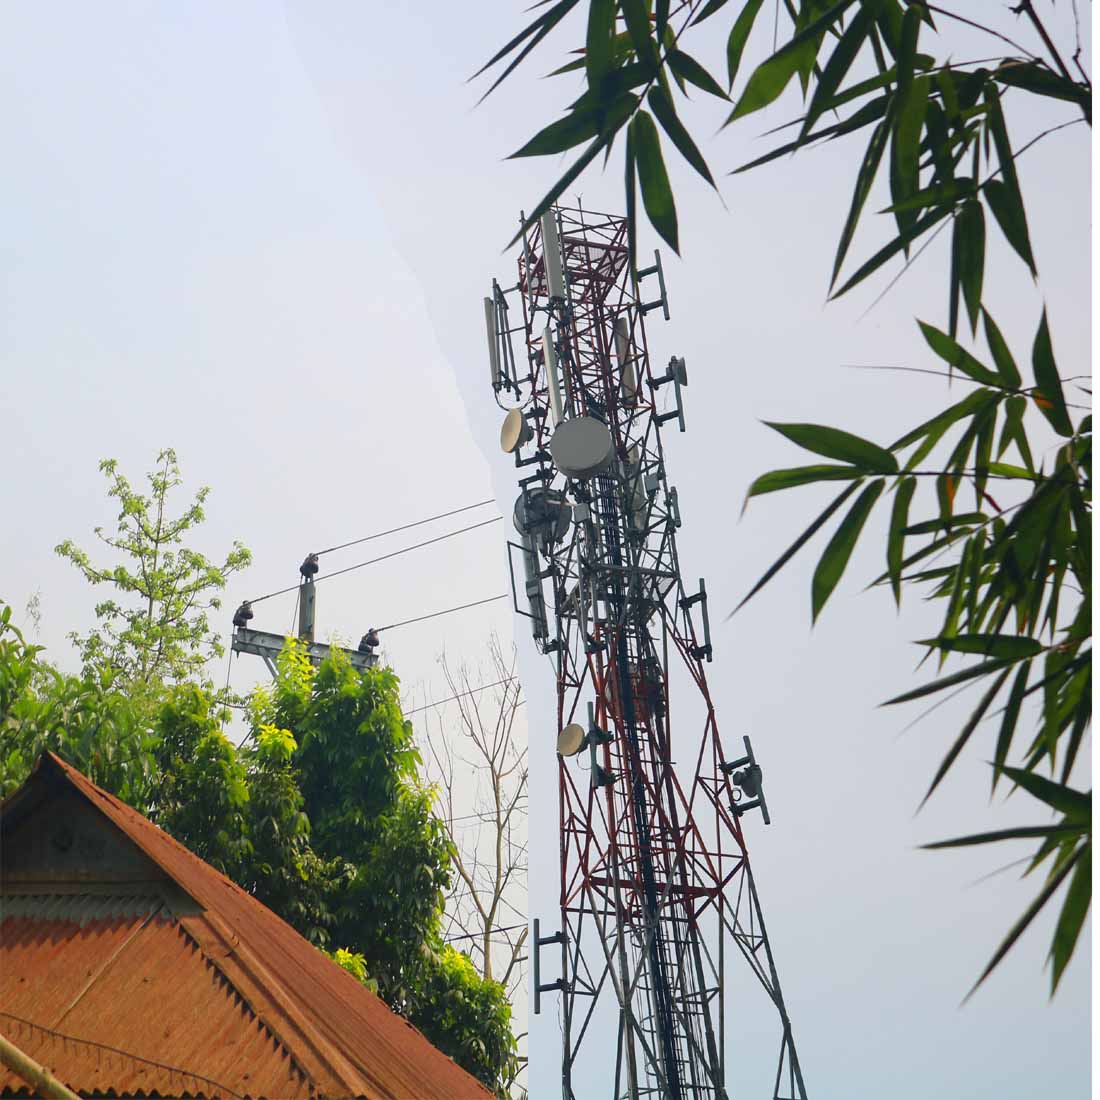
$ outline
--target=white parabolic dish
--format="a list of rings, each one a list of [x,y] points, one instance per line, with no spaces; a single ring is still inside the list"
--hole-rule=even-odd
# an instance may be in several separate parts
[[[578,479],[587,479],[605,470],[614,458],[614,445],[609,429],[600,421],[587,415],[564,421],[556,428],[549,445],[550,452],[559,470],[568,477]]]
[[[563,728],[557,737],[557,752],[563,756],[573,756],[582,749],[585,736],[585,729],[577,723],[572,723]]]
[[[519,408],[509,410],[501,427],[500,442],[502,450],[506,453],[512,453],[532,438],[533,431]]]

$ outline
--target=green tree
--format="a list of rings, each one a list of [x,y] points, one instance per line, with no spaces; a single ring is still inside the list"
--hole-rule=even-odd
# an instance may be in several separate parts
[[[468,960],[441,941],[444,895],[450,884],[452,846],[433,810],[433,791],[422,783],[410,724],[400,713],[397,678],[389,668],[356,672],[339,649],[315,670],[297,640],[287,640],[272,688],[257,691],[249,707],[249,736],[235,746],[222,730],[227,708],[216,703],[210,687],[183,682],[164,688],[153,707],[92,677],[62,677],[42,662],[39,647],[28,645],[12,624],[10,608],[0,608],[0,796],[23,782],[41,751],[51,749],[136,808],[262,901],[419,1027],[431,1041],[486,1084],[501,1091],[514,1076],[516,1053],[509,1002],[502,986],[479,975]]]
[[[168,497],[183,482],[175,452],[167,448],[157,455],[157,468],[148,475],[149,495],[136,492],[113,459],[102,460],[99,467],[109,482],[108,495],[119,503],[116,529],[112,535],[97,527],[94,534],[113,552],[114,564],[94,565],[89,554],[67,539],[54,549],[95,586],[107,585],[114,593],[95,607],[98,626],[85,635],[71,635],[81,654],[85,670],[111,668],[115,682],[133,691],[155,690],[158,685],[201,677],[206,662],[225,653],[217,631],[211,627],[207,612],[221,609],[220,597],[229,576],[249,565],[252,554],[238,541],[218,565],[184,543],[205,518],[204,505],[211,489],[201,487],[187,506],[174,515]]]
[[[154,786],[154,732],[146,711],[135,704],[129,693],[116,687],[108,671],[89,669],[79,676],[62,674],[41,658],[42,647],[29,644],[11,621],[11,607],[0,603],[0,797],[5,796],[25,779],[36,758],[46,749],[62,755],[97,783],[135,805],[146,806]]]
[[[1043,868],[1046,878],[1036,898],[1008,933],[978,981],[985,978],[1061,886],[1066,886],[1050,950],[1052,989],[1056,989],[1091,905],[1091,797],[1067,785],[1091,717],[1091,418],[1065,397],[1069,379],[1058,367],[1042,306],[1027,379],[1003,338],[983,296],[987,234],[995,228],[1034,278],[1038,273],[1016,161],[1053,132],[1091,124],[1091,80],[1082,66],[1076,5],[1066,27],[1077,35],[1071,55],[1029,0],[1016,5],[1022,43],[968,14],[918,0],[787,0],[784,32],[761,17],[762,0],[588,0],[584,42],[555,74],[578,73],[587,87],[568,109],[513,155],[527,158],[584,149],[531,211],[524,229],[533,224],[599,154],[606,161],[617,141],[623,151],[625,198],[633,263],[638,189],[648,221],[673,249],[680,248],[675,201],[662,150],[660,133],[710,185],[718,185],[680,109],[692,91],[719,108],[726,128],[777,102],[796,77],[802,93],[802,113],[771,132],[788,135],[738,172],[861,132],[865,138],[836,250],[829,294],[838,298],[895,263],[909,267],[944,228],[952,228],[946,282],[947,324],[919,326],[946,379],[959,379],[971,392],[895,441],[880,444],[813,423],[770,425],[794,443],[829,462],[769,472],[752,483],[750,497],[828,480],[848,483],[749,592],[752,598],[821,530],[836,522],[812,578],[811,611],[816,620],[840,579],[871,512],[892,497],[883,577],[899,604],[904,590],[925,585],[945,606],[939,635],[920,643],[953,670],[890,701],[898,704],[957,688],[980,688],[980,699],[934,773],[929,796],[987,717],[1000,717],[992,747],[994,788],[1002,776],[1057,815],[1054,822],[946,841],[932,847],[1032,838],[1038,845],[1027,873]],[[504,64],[492,92],[580,2],[549,3],[480,70]],[[888,238],[857,265],[848,262],[869,196],[884,177]],[[1048,119],[1045,130],[1024,145],[1014,144],[1005,117],[1018,104]],[[686,49],[716,37],[725,43],[726,72],[720,82]],[[959,50],[956,32],[963,27],[985,40],[975,61]],[[767,43],[765,59],[744,77],[742,63],[751,38]],[[1052,431],[1060,442],[1053,462],[1036,464],[1033,456]],[[1016,735],[1038,710],[1029,745],[1020,753]],[[963,486],[974,491],[974,509],[960,510]],[[981,328],[989,356],[969,351]]]

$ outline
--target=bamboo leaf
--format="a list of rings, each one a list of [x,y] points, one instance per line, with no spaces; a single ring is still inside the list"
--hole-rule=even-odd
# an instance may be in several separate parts
[[[708,0],[708,2],[695,18],[691,21],[694,27],[718,12],[729,0]]]
[[[986,389],[971,392],[959,402],[931,418],[906,434],[891,446],[889,450],[894,451],[905,448],[923,437],[934,437],[935,441],[939,440],[951,425],[968,416],[979,411],[988,404],[999,400],[999,394]]]
[[[727,101],[729,97],[717,82],[702,65],[689,55],[680,49],[672,49],[666,55],[666,60],[673,73],[707,93]]]
[[[900,608],[901,596],[901,577],[904,552],[904,542],[910,504],[916,488],[917,478],[907,477],[899,480],[895,495],[895,499],[891,515],[887,547],[887,567],[896,604]]]
[[[993,775],[991,793],[995,790],[1010,748],[1014,734],[1031,667],[1030,661],[1022,664],[1017,672],[1004,710],[994,753],[993,766]]]
[[[1041,61],[1025,62],[1012,60],[1004,62],[994,73],[995,79],[1004,84],[1031,92],[1035,94],[1074,103],[1082,109],[1091,126],[1091,90],[1083,85],[1067,79],[1053,72]]]
[[[1049,880],[1021,917],[1012,927],[972,988],[968,997],[977,989],[992,972],[1042,909],[1072,868],[1072,863],[1066,865],[1053,877]]]
[[[1051,995],[1056,991],[1065,968],[1073,954],[1091,904],[1091,843],[1086,843],[1075,856],[1075,868],[1054,933],[1051,949],[1052,974]]]
[[[731,613],[727,620],[742,607],[774,577],[817,532],[854,492],[861,482],[857,481],[845,488],[810,525],[765,573]]]
[[[979,511],[948,516],[919,522],[906,528],[903,533],[907,536],[912,536],[971,527],[987,522],[989,517]]]
[[[812,65],[822,33],[831,26],[854,0],[839,0],[822,15],[796,34],[776,52],[756,68],[725,124],[761,109],[777,99],[795,74],[807,61]],[[736,60],[740,62],[740,51]],[[743,51],[743,40],[740,47]]]
[[[1011,672],[1011,668],[1005,668],[979,702],[971,714],[957,738],[940,764],[922,801],[922,805],[928,800],[945,776],[970,738]]]
[[[1044,310],[1033,347],[1032,360],[1037,387],[1045,402],[1036,402],[1044,415],[1056,432],[1065,437],[1073,436],[1073,428],[1068,413],[1058,371],[1054,360],[1046,314]]]
[[[812,617],[815,621],[843,574],[866,520],[885,485],[885,480],[877,479],[866,486],[838,527],[822,555],[814,574],[812,584]]]
[[[1003,668],[1006,662],[999,659],[993,659],[964,669],[950,675],[923,685],[886,701],[881,705],[888,706],[903,703],[927,696]]]
[[[747,0],[737,18],[731,30],[726,47],[728,78],[728,86],[732,89],[740,64],[746,42],[762,5],[763,0]]]
[[[983,385],[1000,388],[1003,384],[1001,376],[980,363],[956,341],[947,334],[922,321],[917,322],[927,343],[938,356],[952,367],[960,370],[969,377]]]
[[[1034,477],[1035,472],[1034,465],[1023,422],[1023,416],[1027,406],[1027,399],[1022,396],[1012,396],[1005,403],[1005,421],[997,454],[1002,455],[1010,443],[1015,443],[1029,474]]]
[[[982,191],[993,215],[1008,242],[1030,269],[1034,277],[1038,275],[1035,265],[1022,203],[1001,180],[990,179],[982,187]]]
[[[663,88],[656,86],[648,94],[648,103],[666,133],[676,146],[680,153],[711,186],[716,188],[715,182],[701,153],[676,114],[672,101]]]
[[[1002,773],[1033,796],[1052,808],[1064,814],[1072,821],[1086,821],[1091,819],[1091,794],[1077,791],[1063,784],[1057,783],[1033,772],[1018,768],[1006,766],[1000,769]]]
[[[878,251],[857,270],[840,289],[831,294],[831,299],[839,298],[882,266],[899,252],[907,248],[910,243],[950,213],[952,206],[943,206],[932,211],[920,218],[904,232],[895,237],[892,241]]]
[[[1043,652],[1045,647],[1035,639],[1024,636],[999,634],[962,634],[952,637],[942,637],[928,640],[920,643],[947,651],[982,655],[999,659],[1015,661],[1033,658]]]
[[[999,329],[988,312],[983,307],[982,312],[986,339],[996,367],[1007,388],[1018,389],[1021,383],[1021,376],[1013,358]]]
[[[850,69],[870,30],[871,18],[867,7],[861,7],[850,22],[833,51],[816,84],[815,91],[803,120],[798,140],[804,140],[816,122],[828,108],[844,78]]]
[[[559,0],[559,2],[545,12],[516,35],[478,70],[471,79],[475,79],[509,54],[526,39],[531,39],[482,96],[481,101],[488,97],[565,16],[577,4],[578,0]]]
[[[614,52],[613,44],[617,9],[616,0],[590,0],[585,47],[585,63],[588,84],[591,89],[596,89],[610,68]]]
[[[891,119],[888,115],[873,131],[863,158],[858,174],[850,208],[839,240],[830,283],[830,292],[835,285],[855,232],[862,211],[880,165],[883,152],[886,146],[890,130]]]
[[[979,201],[969,200],[963,204],[955,220],[953,243],[953,253],[971,326],[972,332],[976,332],[977,320],[981,302],[985,256],[985,228],[983,208]]]
[[[660,146],[658,132],[651,116],[645,110],[639,110],[634,116],[630,124],[638,177],[641,187],[643,203],[650,221],[664,240],[678,253],[678,232],[676,212],[672,193]]]
[[[596,138],[585,151],[542,198],[532,214],[527,216],[522,226],[509,242],[508,247],[516,243],[523,234],[536,223],[545,211],[550,208],[561,194],[596,156],[606,143],[604,138]]]
[[[826,465],[822,464],[775,470],[760,476],[750,485],[746,499],[776,491],[813,483],[836,480],[851,480],[863,476],[863,471],[848,465]]]
[[[976,193],[976,188],[972,177],[959,176],[951,180],[933,184],[921,190],[902,202],[883,208],[879,213],[888,213],[900,210],[914,210],[944,204],[953,204],[966,197]]]
[[[810,424],[784,424],[772,422],[764,422],[770,427],[802,447],[815,453],[853,465],[865,472],[888,474],[897,472],[897,460],[890,452],[866,440],[835,428]]]
[[[922,850],[940,850],[950,848],[976,845],[1014,839],[1061,838],[1080,834],[1080,828],[1076,826],[1052,825],[1024,826],[993,831],[921,845]]]
[[[655,73],[659,67],[659,51],[652,33],[652,26],[649,16],[649,0],[619,0],[619,6],[637,57],[648,68],[651,73]]]
[[[931,83],[929,77],[921,77],[915,80],[899,106],[895,129],[894,154],[900,186],[896,201],[906,199],[919,192],[919,156],[920,140],[924,125]],[[910,11],[919,10],[911,7]]]
[[[508,158],[511,159],[545,155],[563,152],[593,138],[598,134],[600,126],[600,112],[592,106],[573,111],[548,125]]]

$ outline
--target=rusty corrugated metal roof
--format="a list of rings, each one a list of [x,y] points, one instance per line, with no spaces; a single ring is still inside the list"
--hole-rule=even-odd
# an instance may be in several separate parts
[[[61,781],[93,805],[197,904],[198,912],[143,914],[137,902],[115,903],[121,912],[106,914],[106,900],[69,901],[72,912],[36,913],[25,896],[3,921],[0,1010],[38,1025],[213,1080],[229,1094],[297,1097],[306,1094],[390,1100],[488,1100],[491,1094],[408,1023],[259,902],[133,810],[51,754],[45,754],[26,784],[3,804],[6,811],[31,784]],[[150,1085],[135,1068],[129,1084],[74,1085],[79,1090],[182,1094],[179,1086]],[[0,1075],[0,1089],[19,1087]],[[49,1035],[40,1041],[43,1048],[58,1041]]]
[[[244,1095],[295,1098],[310,1096],[308,1077],[283,1046],[214,969],[179,924],[164,914],[91,920],[87,923],[9,916],[2,922],[3,966],[0,976],[0,1026],[28,1055],[48,1066],[76,1092],[178,1095],[181,1091],[231,1097]],[[0,1071],[0,1084],[10,1087],[20,1080]]]

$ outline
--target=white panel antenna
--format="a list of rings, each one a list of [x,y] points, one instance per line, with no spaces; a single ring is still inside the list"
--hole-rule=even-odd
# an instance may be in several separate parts
[[[548,325],[544,330],[542,341],[544,365],[546,372],[550,410],[553,424],[555,427],[563,420],[564,416],[557,359],[551,330]]]
[[[499,391],[501,387],[501,380],[500,359],[496,319],[496,303],[492,297],[484,297],[484,303],[485,317],[491,375],[491,383],[495,391]]]
[[[542,215],[540,222],[542,232],[543,252],[550,299],[566,300],[566,292],[561,253],[561,245],[556,216],[553,210],[549,210]]]
[[[621,391],[624,402],[629,405],[635,404],[637,397],[638,382],[637,375],[630,352],[629,330],[626,317],[621,314],[616,320],[614,326],[614,347],[621,374]]]

